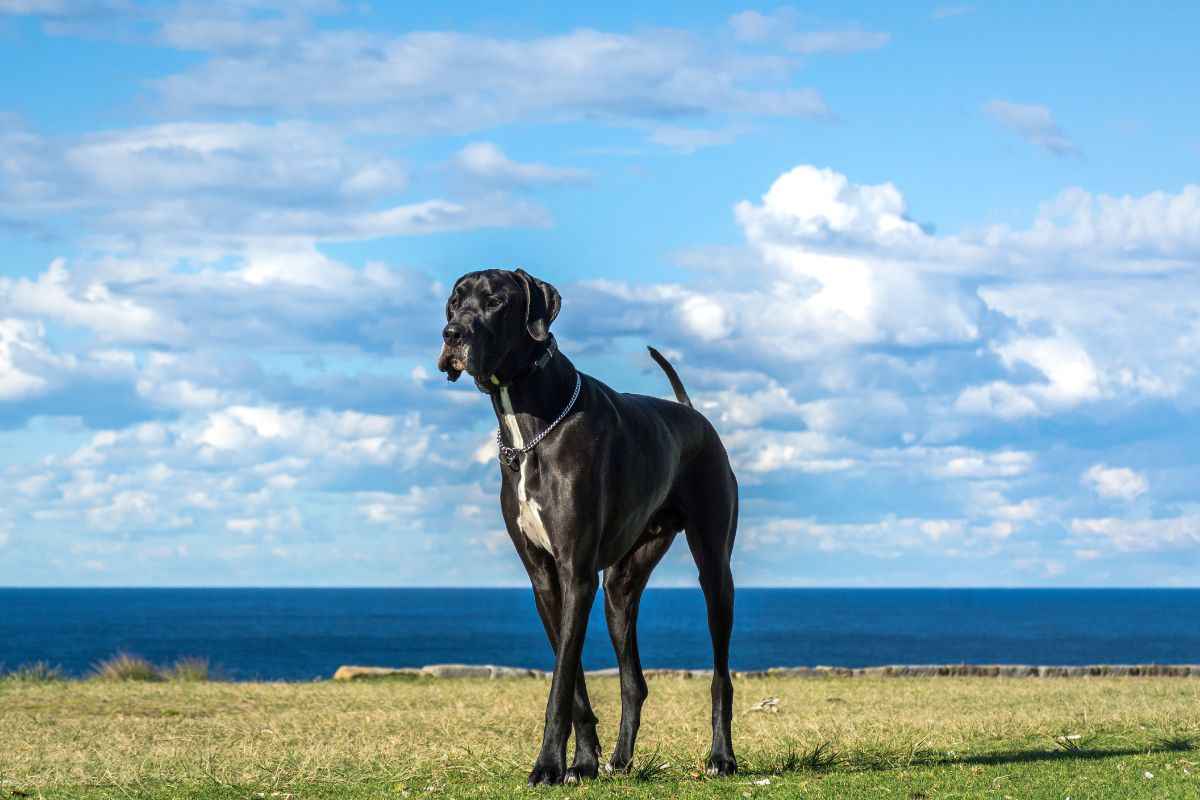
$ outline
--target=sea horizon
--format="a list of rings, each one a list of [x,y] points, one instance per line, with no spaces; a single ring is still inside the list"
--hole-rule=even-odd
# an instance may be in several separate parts
[[[24,587],[0,589],[0,667],[10,669],[40,660],[78,677],[117,651],[131,652],[162,666],[187,657],[207,658],[216,673],[234,680],[306,680],[329,677],[341,665],[417,667],[438,663],[491,664],[547,670],[554,662],[528,587]],[[951,587],[739,587],[731,658],[734,669],[753,670],[784,666],[870,667],[897,664],[1054,664],[1200,663],[1200,589],[1185,588]],[[638,623],[643,665],[648,668],[707,668],[711,659],[703,596],[697,587],[648,588]],[[583,662],[588,670],[616,666],[604,623],[603,599],[598,597],[590,618]]]
[[[383,584],[344,584],[316,585],[294,584],[237,584],[107,585],[40,585],[0,584],[0,591],[13,590],[136,590],[140,591],[171,590],[386,590],[435,590],[458,591],[487,590],[530,590],[531,586],[512,584],[430,585],[416,584],[393,585]],[[995,585],[986,584],[953,586],[923,585],[879,585],[861,586],[842,584],[817,584],[795,585],[769,584],[737,584],[736,590],[759,590],[936,591],[975,591],[979,590],[1048,591],[1200,591],[1200,584],[1183,586],[1118,585],[1104,586],[1080,585]],[[657,586],[652,584],[646,589],[657,591],[700,591],[700,585],[665,585]]]

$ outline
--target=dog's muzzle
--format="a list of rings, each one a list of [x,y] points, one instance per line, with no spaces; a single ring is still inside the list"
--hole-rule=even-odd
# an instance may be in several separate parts
[[[452,382],[457,380],[468,368],[469,348],[464,339],[465,329],[456,323],[450,323],[443,329],[443,346],[438,359],[438,369],[447,374],[447,379]]]

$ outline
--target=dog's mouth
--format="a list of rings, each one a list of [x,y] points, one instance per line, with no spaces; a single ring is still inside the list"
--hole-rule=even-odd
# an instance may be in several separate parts
[[[438,360],[438,369],[447,374],[447,381],[456,382],[463,372],[469,372],[469,353],[467,347],[454,348],[444,345]]]

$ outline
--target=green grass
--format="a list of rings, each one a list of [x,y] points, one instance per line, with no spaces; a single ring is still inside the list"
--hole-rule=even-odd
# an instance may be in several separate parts
[[[539,741],[547,683],[539,680],[407,680],[298,684],[39,680],[0,679],[0,798],[235,798],[239,800],[320,798],[515,797],[642,798],[997,798],[1200,798],[1200,680],[1147,678],[1041,679],[749,679],[736,681],[735,743],[743,773],[729,779],[706,779],[702,769],[708,740],[708,682],[669,677],[652,679],[634,768],[629,775],[591,781],[582,786],[532,790],[523,785]],[[619,712],[616,679],[589,680],[606,754],[612,745]],[[780,698],[778,713],[751,712],[752,705],[771,695]]]

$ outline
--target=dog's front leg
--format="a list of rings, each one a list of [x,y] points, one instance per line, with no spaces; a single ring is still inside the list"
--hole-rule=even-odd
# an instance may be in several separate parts
[[[577,574],[564,570],[559,574],[563,593],[562,613],[556,661],[547,706],[542,748],[528,779],[530,785],[562,783],[566,772],[566,747],[571,728],[576,676],[579,670],[589,613],[598,587],[597,571],[592,570]]]

